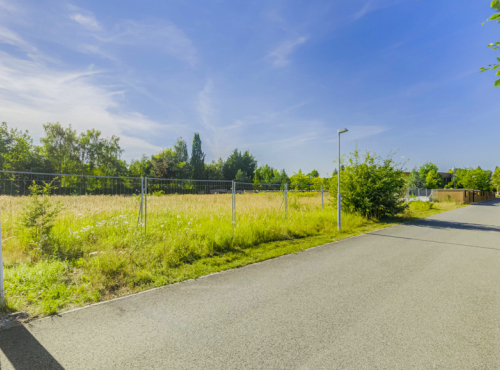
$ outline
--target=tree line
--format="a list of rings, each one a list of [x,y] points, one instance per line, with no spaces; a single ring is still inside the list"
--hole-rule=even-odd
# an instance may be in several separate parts
[[[194,133],[190,155],[187,143],[182,137],[178,138],[174,146],[151,156],[146,156],[128,163],[122,159],[123,150],[120,146],[119,137],[113,136],[105,139],[100,131],[94,129],[79,133],[70,126],[65,127],[58,123],[48,123],[43,125],[44,135],[40,140],[40,145],[35,145],[28,131],[8,127],[4,121],[0,126],[0,169],[10,171],[18,171],[48,173],[105,176],[120,176],[199,180],[231,180],[250,183],[283,184],[287,183],[304,184],[323,183],[326,179],[320,179],[318,171],[314,170],[307,174],[300,171],[289,177],[284,168],[280,171],[266,164],[259,167],[255,158],[248,150],[242,152],[236,148],[225,160],[221,158],[206,164],[206,156],[202,148],[202,141],[199,133]]]
[[[480,167],[474,168],[450,169],[448,173],[452,174],[452,181],[445,185],[442,175],[438,171],[438,167],[433,163],[428,162],[418,168],[414,168],[410,173],[408,177],[408,188],[413,189],[436,189],[443,188],[450,189],[454,188],[461,189],[475,189],[485,191],[499,191],[500,187],[500,167],[496,167],[495,171],[484,170]]]

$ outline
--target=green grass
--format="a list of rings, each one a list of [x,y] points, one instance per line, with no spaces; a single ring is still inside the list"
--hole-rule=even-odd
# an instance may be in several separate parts
[[[303,250],[316,246],[459,207],[449,202],[430,206],[410,205],[411,212],[400,217],[378,221],[370,221],[356,215],[343,214],[343,232],[336,231],[336,210],[326,198],[326,211],[321,211],[321,201],[319,195],[295,194],[289,197],[289,215],[285,222],[280,194],[243,194],[237,196],[237,221],[234,229],[231,223],[231,195],[189,195],[149,196],[148,201],[148,235],[144,237],[137,228],[138,199],[131,197],[91,196],[71,197],[55,197],[50,200],[62,202],[63,210],[56,220],[51,238],[57,254],[50,256],[40,256],[32,240],[32,236],[20,223],[22,205],[27,199],[0,196],[4,250],[6,298],[9,310],[24,310],[33,315],[50,314],[67,309],[229,269]]]

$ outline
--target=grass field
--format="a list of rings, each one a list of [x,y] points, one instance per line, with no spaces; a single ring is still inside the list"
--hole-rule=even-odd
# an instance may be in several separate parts
[[[188,279],[306,249],[315,246],[399,223],[409,219],[422,217],[459,207],[453,203],[438,203],[432,206],[414,202],[410,213],[389,220],[369,221],[357,215],[343,214],[343,230],[339,233],[336,229],[336,211],[325,196],[325,211],[321,207],[321,199],[318,193],[291,193],[288,202],[288,217],[285,222],[282,194],[274,193],[237,195],[236,222],[233,228],[231,220],[231,195],[173,195],[148,197],[148,233],[145,237],[137,223],[140,199],[136,197],[106,196],[51,196],[51,202],[60,202],[62,208],[54,223],[50,240],[53,250],[51,257],[41,256],[32,235],[21,223],[24,206],[29,198],[0,196],[5,272],[5,285],[8,310],[25,310],[34,315],[51,313],[150,288]]]

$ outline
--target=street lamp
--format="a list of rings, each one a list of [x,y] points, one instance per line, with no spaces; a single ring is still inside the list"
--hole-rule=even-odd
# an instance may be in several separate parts
[[[456,188],[456,169],[454,166],[452,169],[453,173],[452,176],[454,184],[453,186],[455,190]]]
[[[475,187],[475,180],[476,176],[474,175],[472,176],[473,182],[473,190],[472,188],[473,193],[472,202],[474,202],[475,198],[475,193],[474,189]]]
[[[337,208],[338,212],[338,218],[337,216],[338,222],[338,229],[340,232],[341,228],[341,193],[340,184],[341,168],[341,164],[340,143],[340,134],[348,131],[345,127],[344,129],[340,129],[337,131],[338,135],[338,204]]]

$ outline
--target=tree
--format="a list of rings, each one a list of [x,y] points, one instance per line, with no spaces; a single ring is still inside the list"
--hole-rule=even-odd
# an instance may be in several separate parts
[[[290,179],[291,184],[294,188],[296,190],[305,190],[309,187],[305,185],[311,185],[311,181],[308,175],[304,174],[300,168],[298,172],[293,174],[293,175]]]
[[[152,166],[153,170],[153,176],[160,178],[175,178],[176,171],[175,170],[175,164],[176,154],[174,150],[169,148],[160,153],[152,156],[151,161]]]
[[[239,169],[249,178],[252,179],[254,175],[255,170],[257,167],[257,163],[254,157],[246,150],[243,154],[236,149],[235,149],[225,162],[223,168],[223,175],[226,180],[234,180]]]
[[[438,170],[433,169],[428,172],[428,173],[425,181],[427,190],[428,189],[436,189],[441,188],[442,184],[442,178],[437,171]]]
[[[255,184],[261,183],[261,179],[259,174],[259,170],[257,169],[254,174],[253,183],[257,183]]]
[[[72,129],[71,125],[66,128],[62,127],[59,123],[48,123],[43,125],[45,132],[45,136],[39,140],[42,144],[42,151],[43,155],[48,161],[51,167],[49,171],[63,174],[66,173],[81,173],[82,169],[80,158],[80,146],[76,131]]]
[[[457,174],[456,181],[460,188],[481,190],[486,191],[490,190],[491,182],[492,172],[488,170],[482,170],[480,166],[475,169],[471,168],[467,169],[461,169],[457,170]]]
[[[316,170],[311,171],[308,175],[307,173],[307,176],[312,179],[313,178],[319,178],[319,172]]]
[[[426,188],[426,185],[425,180],[420,177],[419,173],[415,167],[411,172],[408,178],[408,188],[411,189],[422,189]]]
[[[33,140],[29,135],[28,131],[22,131],[18,129],[9,129],[7,123],[3,122],[0,126],[0,168],[4,170],[17,171],[41,171],[41,159],[39,153],[33,145]]]
[[[175,162],[178,163],[184,162],[188,162],[189,160],[188,150],[186,141],[181,137],[179,137],[176,142],[176,143],[173,148],[175,152]],[[201,149],[201,139],[200,141],[200,151]],[[199,140],[199,136],[198,134],[198,138]],[[195,136],[197,135],[196,133]]]
[[[486,20],[488,21],[495,21],[500,23],[500,0],[492,0],[490,7],[498,11]],[[486,70],[490,70],[495,71],[500,67],[500,63],[494,63],[496,64],[491,64],[487,67],[481,67],[479,72],[485,72]],[[496,50],[500,48],[500,42],[495,42],[488,45],[492,50]],[[497,87],[500,86],[500,78],[498,78],[493,85]],[[496,76],[500,76],[500,69],[496,72]],[[497,61],[500,62],[500,57],[497,57]]]
[[[205,155],[202,150],[202,144],[199,133],[195,133],[193,139],[191,158],[190,162],[193,175],[192,178],[195,179],[200,180],[205,178],[205,166],[204,162],[205,158]]]
[[[404,200],[406,179],[401,165],[394,162],[391,156],[382,160],[367,152],[362,160],[358,150],[357,149],[348,157],[348,164],[341,174],[342,205],[343,209],[349,212],[357,213],[369,218],[380,218],[384,216],[394,216],[406,210],[407,206]],[[334,199],[333,201],[336,205],[338,187],[335,175],[330,182],[330,194]]]
[[[438,171],[438,167],[434,164],[430,162],[427,162],[419,168],[418,173],[419,177],[424,181],[424,183],[426,182],[427,176],[430,171],[435,170],[437,173]],[[424,184],[424,188],[425,187],[427,186]]]
[[[496,167],[491,179],[491,183],[494,189],[496,189],[497,192],[499,192],[500,186],[500,167]]]
[[[213,159],[211,163],[205,166],[206,175],[208,180],[224,180],[223,172],[224,162],[222,158],[218,158],[220,159],[216,163]]]
[[[248,174],[240,169],[239,168],[235,176],[235,179],[234,179],[236,182],[249,183],[251,182],[251,178],[247,175]]]
[[[187,146],[187,142],[180,137],[175,144],[173,149],[175,153],[174,162],[174,172],[173,177],[179,179],[188,179],[192,177],[192,168],[190,164]]]
[[[276,184],[287,184],[291,182],[291,181],[287,174],[285,170],[284,169],[280,172],[279,172],[276,170],[275,169],[274,175],[271,181],[271,183]]]
[[[153,168],[151,160],[147,157],[148,156],[143,155],[140,160],[132,160],[129,167],[129,176],[134,177],[139,177],[150,176]]]
[[[120,148],[119,141],[120,139],[114,135],[110,138],[101,138],[101,132],[93,129],[80,134],[77,139],[79,150],[79,160],[82,172],[87,174],[104,175],[114,175],[116,176],[125,174],[126,170],[126,163],[120,158],[124,150]]]

